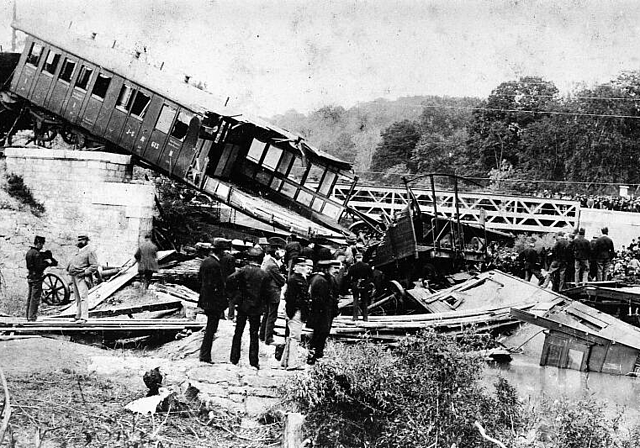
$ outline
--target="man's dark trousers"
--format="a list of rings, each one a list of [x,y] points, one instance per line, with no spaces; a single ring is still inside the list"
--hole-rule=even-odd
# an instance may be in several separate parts
[[[235,331],[232,344],[230,360],[233,364],[237,364],[240,359],[242,336],[246,325],[246,321],[249,320],[249,334],[250,338],[249,353],[249,357],[250,365],[254,367],[259,367],[259,341],[260,315],[247,315],[239,309],[237,311]]]
[[[38,310],[40,304],[42,293],[42,280],[30,280],[28,282],[29,288],[27,304],[27,321],[33,321],[36,319]]]
[[[207,323],[200,351],[200,361],[209,362],[211,361],[211,352],[212,344],[214,336],[217,331],[219,322],[220,313],[212,310],[205,311],[207,318]]]

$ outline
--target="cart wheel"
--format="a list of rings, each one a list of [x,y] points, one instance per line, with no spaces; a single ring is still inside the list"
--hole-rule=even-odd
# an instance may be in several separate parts
[[[70,297],[70,291],[69,287],[63,278],[53,273],[47,273],[44,277],[42,285],[42,301],[47,304],[52,305],[60,305],[68,302]]]

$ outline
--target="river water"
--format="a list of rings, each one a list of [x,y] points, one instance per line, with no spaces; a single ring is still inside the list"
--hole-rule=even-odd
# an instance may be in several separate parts
[[[613,415],[619,407],[624,407],[624,415],[627,422],[640,422],[640,378],[572,370],[538,365],[545,335],[537,327],[527,326],[520,332],[502,342],[508,347],[520,347],[521,353],[515,355],[510,363],[498,365],[488,365],[484,373],[483,384],[490,388],[500,375],[518,390],[520,396],[527,401],[537,402],[544,396],[551,400],[563,396],[571,400],[592,398],[605,404],[609,415]]]

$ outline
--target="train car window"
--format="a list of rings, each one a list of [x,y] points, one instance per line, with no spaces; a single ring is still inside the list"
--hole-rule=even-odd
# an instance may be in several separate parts
[[[277,191],[279,190],[283,182],[281,179],[274,177],[271,182],[270,186],[272,190]]]
[[[150,97],[142,92],[138,91],[135,97],[131,110],[131,114],[139,118],[143,119],[145,115],[150,102]]]
[[[189,123],[194,115],[188,111],[182,110],[179,114],[176,120],[172,131],[171,136],[179,140],[183,140],[187,134]]]
[[[133,96],[135,89],[125,84],[122,87],[118,99],[116,103],[116,108],[123,109],[128,112],[130,109]]]
[[[303,180],[305,173],[307,169],[306,165],[303,162],[302,158],[298,157],[295,157],[288,177],[293,181],[301,185]]]
[[[65,58],[60,75],[59,74],[59,79],[68,83],[70,82],[73,76],[76,66],[76,62],[72,60]]]
[[[275,171],[281,156],[282,156],[283,150],[277,147],[269,145],[267,152],[262,163],[263,166],[273,171]]]
[[[313,196],[309,193],[303,190],[300,190],[296,199],[296,201],[306,206],[310,206]]]
[[[325,196],[330,196],[331,190],[334,183],[337,177],[336,173],[331,171],[327,171],[318,189],[319,193]]]
[[[60,58],[60,54],[59,54],[52,50],[49,50],[43,69],[46,72],[50,74],[55,74],[56,69],[58,65]]]
[[[280,192],[285,195],[291,198],[293,198],[295,195],[297,191],[297,186],[289,182],[285,181],[282,186]]]
[[[102,100],[105,98],[112,78],[110,76],[100,73],[99,72],[96,81],[93,88],[92,95]]]
[[[169,133],[174,118],[177,112],[177,109],[166,104],[164,104],[156,124],[155,128],[165,134]]]
[[[43,46],[37,43],[33,43],[30,49],[30,51],[26,62],[29,64],[37,67],[39,63],[41,55],[42,55]]]
[[[76,83],[75,87],[81,90],[86,91],[88,85],[90,81],[91,77],[93,73],[93,69],[86,66],[81,66],[80,72]]]
[[[318,165],[313,165],[313,163],[310,167],[309,172],[306,178],[305,183],[310,183],[319,184],[316,186],[319,186],[321,180],[326,169],[324,166]],[[317,189],[316,187],[311,189]]]
[[[277,171],[282,174],[286,176],[288,174],[291,163],[292,162],[294,157],[293,154],[287,151],[284,151],[281,159],[279,165],[278,163]]]
[[[266,143],[256,139],[253,139],[249,150],[247,155],[247,159],[259,163],[262,157],[262,155],[266,146]]]
[[[319,212],[321,212],[324,204],[326,202],[321,199],[317,198],[313,201],[312,208],[313,210]]]
[[[325,215],[337,220],[342,210],[341,207],[338,206],[329,202],[326,202],[322,212]]]

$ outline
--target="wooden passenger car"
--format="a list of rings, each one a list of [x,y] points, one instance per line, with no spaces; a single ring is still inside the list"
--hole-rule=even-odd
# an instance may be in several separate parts
[[[301,137],[257,119],[232,112],[210,94],[171,77],[139,59],[139,55],[130,56],[96,42],[95,36],[84,38],[69,37],[67,32],[55,34],[45,27],[31,28],[23,24],[13,24],[15,28],[27,34],[26,44],[11,82],[11,92],[26,100],[42,131],[61,132],[67,141],[83,142],[88,138],[125,151],[144,164],[200,190],[248,215],[281,229],[293,230],[304,235],[339,236],[348,232],[338,222],[346,207],[330,197],[338,178],[349,178],[350,164],[309,146]]]

